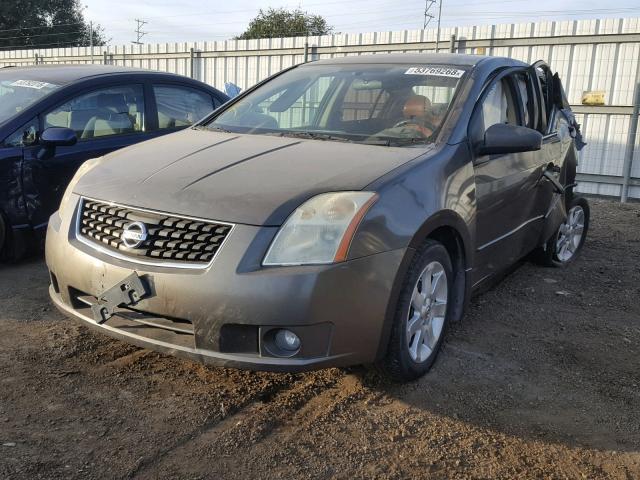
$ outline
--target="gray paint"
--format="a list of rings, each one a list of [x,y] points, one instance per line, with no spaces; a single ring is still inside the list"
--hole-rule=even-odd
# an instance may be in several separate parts
[[[74,205],[81,194],[129,205],[235,223],[235,227],[212,266],[204,271],[181,271],[161,266],[145,267],[101,253],[77,241],[73,233],[73,208],[65,209],[65,216],[51,219],[47,241],[47,262],[61,286],[61,294],[52,293],[55,303],[67,314],[92,323],[72,306],[68,285],[94,296],[118,283],[133,271],[152,277],[156,296],[144,301],[140,309],[162,316],[192,319],[196,331],[193,351],[175,350],[156,340],[128,337],[120,330],[104,332],[149,347],[221,365],[280,370],[293,370],[371,362],[384,354],[397,299],[407,267],[425,239],[446,229],[459,242],[464,257],[456,260],[459,281],[453,288],[461,293],[454,308],[461,313],[472,292],[547,239],[544,233],[555,229],[558,216],[545,214],[555,205],[552,184],[542,175],[550,162],[564,168],[559,176],[566,185],[574,183],[574,171],[564,169],[565,160],[575,158],[575,148],[561,117],[558,135],[546,135],[541,151],[486,157],[477,156],[466,132],[477,101],[497,69],[504,67],[525,68],[523,63],[507,59],[459,56],[450,61],[471,62],[472,70],[435,144],[427,148],[393,148],[264,136],[217,133],[194,129],[113,153],[79,182],[69,205]],[[346,262],[331,265],[263,268],[261,262],[280,225],[297,206],[315,193],[353,189],[374,190],[380,197],[363,218],[352,241]],[[332,324],[331,345],[313,344],[317,352],[327,347],[327,356],[278,360],[248,354],[225,355],[215,349],[221,326],[227,323],[258,326],[277,325],[298,328]],[[445,56],[422,55],[425,64]],[[302,342],[323,342],[313,335]],[[404,56],[393,56],[389,61],[403,61]]]

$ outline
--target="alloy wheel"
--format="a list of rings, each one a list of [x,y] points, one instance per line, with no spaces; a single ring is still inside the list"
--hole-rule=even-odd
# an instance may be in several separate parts
[[[406,341],[411,359],[418,364],[427,360],[434,351],[442,333],[446,315],[448,295],[448,283],[446,273],[443,265],[436,261],[432,261],[426,267],[418,278],[412,292],[411,303],[406,324]]]
[[[555,247],[555,254],[558,261],[565,262],[570,261],[576,253],[581,243],[584,232],[585,216],[584,209],[579,205],[575,205],[569,210],[566,221],[561,225],[559,229]]]

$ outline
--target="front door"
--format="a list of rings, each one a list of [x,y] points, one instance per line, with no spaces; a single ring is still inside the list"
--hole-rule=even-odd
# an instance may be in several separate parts
[[[517,261],[535,244],[543,224],[542,217],[537,208],[538,195],[544,161],[542,151],[527,152],[492,155],[476,155],[474,159],[477,204],[476,255],[473,281],[478,283]],[[518,82],[518,76],[526,73],[527,69],[511,69],[495,78],[482,95],[472,117],[469,136],[474,146],[483,140],[486,129],[498,122],[529,127],[537,119],[529,117],[535,114],[535,110],[525,110],[525,94]]]
[[[21,146],[4,145],[0,149],[0,214],[5,221],[8,229],[17,228],[28,228],[29,224],[26,212],[22,190],[21,174],[23,155],[23,150]],[[0,238],[0,246],[3,242],[4,238]]]
[[[88,159],[99,157],[118,149],[152,138],[158,134],[146,132],[145,119],[144,89],[142,84],[134,84],[104,87],[80,94],[41,116],[41,131],[50,127],[66,127],[74,130],[78,138],[77,144],[69,147],[58,147],[53,155],[43,155],[43,146],[34,145],[25,149],[25,159],[23,173],[24,188],[30,222],[33,228],[40,228],[46,226],[49,216],[57,209],[68,184],[79,167]]]

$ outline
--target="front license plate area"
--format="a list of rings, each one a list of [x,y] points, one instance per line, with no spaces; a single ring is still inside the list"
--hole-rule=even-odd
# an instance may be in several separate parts
[[[101,324],[105,322],[112,317],[116,308],[121,307],[134,306],[142,299],[148,296],[150,291],[146,281],[135,272],[123,280],[98,296],[96,304],[92,305],[91,309],[96,323]]]

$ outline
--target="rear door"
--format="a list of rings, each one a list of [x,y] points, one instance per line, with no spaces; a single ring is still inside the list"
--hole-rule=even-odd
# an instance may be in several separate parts
[[[512,264],[524,255],[536,241],[542,224],[542,217],[537,206],[542,168],[542,151],[493,155],[474,155],[474,166],[477,203],[476,260],[474,282],[477,283]],[[519,67],[505,70],[494,78],[481,95],[470,122],[469,135],[473,149],[483,140],[485,131],[493,124],[504,123],[529,127],[539,121],[535,105],[535,96],[531,86],[526,83],[528,69]],[[525,99],[528,92],[529,100]]]
[[[58,207],[67,185],[81,164],[89,159],[102,156],[115,150],[152,138],[153,134],[147,131],[146,122],[147,115],[143,82],[130,84],[116,84],[83,91],[40,115],[40,131],[50,127],[66,127],[74,130],[78,138],[77,144],[69,147],[58,147],[52,157],[43,156],[43,148],[38,145],[25,148],[25,160],[23,176],[25,195],[29,200],[28,204],[29,218],[33,227],[45,226],[49,217]]]
[[[561,122],[558,121],[561,116],[560,110],[561,106],[557,101],[558,96],[561,92],[548,65],[541,60],[533,64],[528,73],[529,81],[532,85],[537,98],[538,120],[537,124],[531,127],[543,133],[543,144],[540,157],[540,164],[541,177],[538,192],[538,200],[536,204],[536,214],[544,216],[544,221],[541,226],[539,237],[534,245],[530,245],[530,250],[546,241],[550,234],[556,230],[565,217],[564,198],[563,191],[557,187],[563,184],[562,171],[567,146],[567,139],[571,140],[566,131],[561,131]]]

